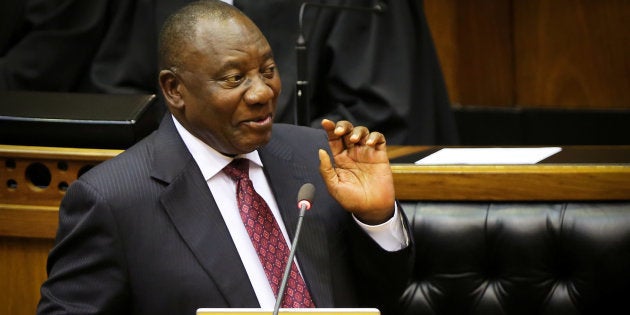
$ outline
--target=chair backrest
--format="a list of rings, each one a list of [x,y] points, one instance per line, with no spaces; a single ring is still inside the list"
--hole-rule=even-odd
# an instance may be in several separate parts
[[[436,203],[407,203],[403,205],[412,226],[415,239],[416,257],[415,275],[401,300],[401,314],[604,314],[627,307],[630,288],[630,202],[596,203]]]

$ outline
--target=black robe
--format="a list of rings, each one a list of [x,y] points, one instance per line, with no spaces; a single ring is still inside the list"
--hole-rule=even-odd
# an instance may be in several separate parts
[[[438,59],[426,21],[421,0],[387,1],[385,12],[379,14],[309,7],[304,14],[303,28],[308,50],[308,72],[311,125],[317,127],[321,118],[344,119],[384,133],[389,144],[407,144],[438,145],[457,144],[457,133]],[[160,96],[157,80],[157,34],[168,14],[190,1],[186,0],[89,0],[30,0],[23,3],[23,18],[13,18],[15,27],[0,32],[0,89],[112,93],[154,93]],[[296,98],[296,60],[295,45],[298,34],[298,17],[301,0],[235,0],[235,4],[257,24],[270,42],[281,74],[283,90],[278,102],[276,121],[293,123]],[[322,2],[341,5],[372,6],[374,0],[331,0]],[[16,4],[14,10],[18,13],[20,5]]]

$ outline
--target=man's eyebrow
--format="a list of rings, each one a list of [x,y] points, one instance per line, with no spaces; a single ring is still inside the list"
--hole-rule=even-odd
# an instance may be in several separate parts
[[[222,74],[227,71],[233,69],[239,69],[241,68],[243,63],[242,62],[234,61],[228,61],[224,63],[223,64],[217,71],[218,74]]]
[[[267,61],[268,60],[273,60],[274,58],[273,51],[269,50],[271,51],[266,52],[263,56],[263,59]]]
[[[223,64],[217,71],[218,74],[222,74],[232,69],[241,69],[245,63],[245,62],[234,60],[230,60],[223,63]],[[266,61],[273,60],[274,56],[272,51],[268,51],[262,55],[262,60]]]

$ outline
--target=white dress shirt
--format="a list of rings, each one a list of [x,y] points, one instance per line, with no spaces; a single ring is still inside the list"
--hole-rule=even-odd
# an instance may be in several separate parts
[[[247,273],[261,307],[267,309],[273,309],[275,305],[275,297],[266,277],[265,273],[240,216],[236,196],[236,183],[221,170],[234,159],[218,152],[191,134],[173,117],[177,130],[199,167],[219,208],[225,222],[231,224],[226,224],[232,239]],[[367,225],[355,220],[382,248],[391,251],[400,250],[408,245],[408,237],[402,223],[402,219],[396,206],[395,216],[387,222],[377,226]],[[278,206],[263,171],[263,166],[257,150],[237,157],[250,159],[250,166],[249,175],[255,189],[267,203],[280,227],[289,248],[291,247],[291,243],[280,215]]]

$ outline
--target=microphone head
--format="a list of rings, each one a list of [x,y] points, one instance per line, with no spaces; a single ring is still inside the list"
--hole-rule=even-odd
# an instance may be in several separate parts
[[[306,208],[306,210],[309,210],[311,206],[312,200],[314,197],[315,191],[315,187],[313,184],[309,183],[304,183],[299,190],[297,199],[298,203],[298,208],[300,208],[301,209],[304,205]]]

